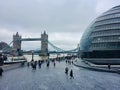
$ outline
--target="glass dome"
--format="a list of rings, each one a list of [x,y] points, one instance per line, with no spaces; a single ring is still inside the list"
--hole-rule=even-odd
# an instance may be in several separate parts
[[[109,10],[105,12],[97,18],[96,18],[86,30],[83,35],[81,39],[80,46],[82,52],[81,55],[82,58],[116,58],[120,57],[120,54],[117,53],[120,53],[120,5],[115,7],[114,7]]]

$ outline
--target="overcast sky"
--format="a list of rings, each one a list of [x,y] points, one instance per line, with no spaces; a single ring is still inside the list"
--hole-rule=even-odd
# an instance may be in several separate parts
[[[80,41],[82,35],[85,30],[92,21],[101,14],[107,10],[117,5],[120,5],[120,0],[0,0],[0,40],[5,42],[10,43],[12,40],[12,35],[16,33],[17,31],[24,38],[37,37],[41,37],[41,32],[45,31],[44,30],[48,33],[49,37],[49,41],[55,45],[63,49],[71,49],[75,48]],[[35,41],[37,42],[23,42],[22,45],[22,49],[27,49],[25,50],[31,49],[35,49],[40,48],[40,41]]]

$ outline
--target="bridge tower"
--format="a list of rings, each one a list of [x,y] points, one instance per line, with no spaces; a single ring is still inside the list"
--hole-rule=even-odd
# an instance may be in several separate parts
[[[13,36],[13,50],[17,51],[21,50],[21,37],[18,33],[18,32],[14,35]]]
[[[43,56],[48,56],[48,36],[44,30],[44,33],[41,34],[41,51],[40,55]]]

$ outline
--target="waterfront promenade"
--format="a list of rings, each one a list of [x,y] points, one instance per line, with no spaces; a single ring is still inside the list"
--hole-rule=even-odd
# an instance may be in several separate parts
[[[47,67],[46,66],[46,62],[42,64],[42,66],[40,69],[38,66],[36,70],[34,70],[30,67],[25,66],[23,67],[18,68],[4,72],[2,77],[0,77],[0,90],[119,90],[120,86],[120,75],[116,73],[99,72],[95,71],[88,70],[80,67],[77,67],[71,64],[66,64],[66,62],[64,61],[58,62],[57,60],[55,68],[52,62],[50,62],[50,64],[49,68]],[[73,69],[74,77],[74,79],[70,79],[70,77],[66,75],[64,70],[66,66],[70,69]]]
[[[108,68],[108,65],[99,65],[91,63],[85,60],[79,59],[76,61],[74,61],[74,65],[78,67],[84,68],[90,70],[96,71],[105,72],[116,73],[120,74],[120,65],[111,65],[111,69]]]

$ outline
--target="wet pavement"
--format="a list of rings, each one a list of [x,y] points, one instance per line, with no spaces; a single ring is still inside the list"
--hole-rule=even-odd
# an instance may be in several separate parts
[[[119,90],[120,88],[120,75],[115,73],[99,72],[95,71],[91,71],[83,68],[77,67],[76,66],[67,64],[64,61],[60,62],[56,62],[56,64],[55,68],[52,62],[50,62],[50,66],[48,69],[45,62],[41,67],[40,69],[38,66],[36,70],[34,70],[30,67],[24,67],[18,68],[4,72],[2,77],[0,77],[0,90]],[[74,79],[70,79],[70,77],[65,74],[65,70],[64,72],[66,66],[70,67],[68,68],[70,69],[68,70],[73,69],[74,77]]]

